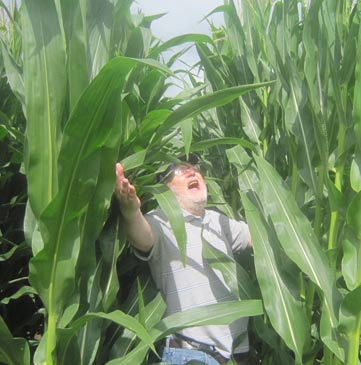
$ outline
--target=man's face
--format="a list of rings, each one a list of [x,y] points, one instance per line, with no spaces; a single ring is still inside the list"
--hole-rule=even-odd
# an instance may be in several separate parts
[[[207,201],[207,188],[203,178],[201,174],[196,167],[188,164],[179,164],[174,167],[171,175],[169,181],[168,179],[167,185],[175,194],[179,202],[181,207],[187,210],[195,205],[200,208],[204,208]]]

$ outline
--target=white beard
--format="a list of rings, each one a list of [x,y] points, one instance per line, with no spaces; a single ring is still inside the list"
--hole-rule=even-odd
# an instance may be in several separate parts
[[[175,194],[181,208],[182,208],[193,214],[195,214],[201,216],[203,215],[205,207],[207,203],[207,189],[205,188],[198,194],[190,193],[180,194],[182,195]]]

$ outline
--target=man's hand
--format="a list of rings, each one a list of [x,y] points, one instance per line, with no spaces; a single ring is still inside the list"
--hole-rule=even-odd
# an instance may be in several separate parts
[[[115,167],[116,179],[115,194],[118,200],[121,213],[126,221],[125,227],[129,241],[135,248],[146,253],[150,251],[154,244],[155,240],[155,236],[151,227],[140,210],[141,204],[139,197],[137,196],[135,188],[124,175],[124,167],[118,162]]]
[[[136,189],[135,188],[124,175],[124,170],[123,166],[119,163],[117,163],[115,173],[116,171],[116,181],[115,194],[118,200],[121,212],[125,219],[130,219],[139,211],[141,204],[140,200],[136,193]]]

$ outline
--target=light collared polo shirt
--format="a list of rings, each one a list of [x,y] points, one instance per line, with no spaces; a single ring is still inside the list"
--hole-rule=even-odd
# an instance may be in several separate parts
[[[202,243],[203,239],[216,248],[232,257],[234,252],[245,249],[251,240],[249,229],[246,223],[233,220],[213,210],[206,210],[203,218],[194,216],[183,210],[186,232],[186,267],[182,263],[180,253],[173,231],[165,214],[160,210],[155,210],[145,215],[156,236],[156,241],[148,256],[137,255],[140,259],[147,260],[154,280],[158,288],[164,296],[167,306],[167,315],[202,306],[236,299],[227,287],[221,274],[213,270],[202,255]],[[232,353],[247,352],[249,348],[247,332],[248,318],[241,318],[228,326],[212,325],[185,329],[179,332],[182,335],[199,342],[216,346],[220,353],[227,357]],[[243,334],[241,343],[232,351],[233,340]]]

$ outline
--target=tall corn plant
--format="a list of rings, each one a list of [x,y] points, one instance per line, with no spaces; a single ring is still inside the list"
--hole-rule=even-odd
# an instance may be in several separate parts
[[[11,90],[4,67],[5,61],[0,51],[0,168],[0,259],[1,263],[0,300],[1,329],[0,334],[2,346],[8,349],[10,355],[0,350],[0,363],[11,363],[13,358],[18,362],[29,362],[30,356],[30,351],[27,339],[32,338],[37,330],[40,316],[37,312],[37,302],[33,293],[27,296],[20,294],[26,292],[32,292],[26,284],[27,266],[23,264],[29,260],[31,251],[24,241],[22,228],[26,199],[26,180],[21,167],[23,156],[25,121],[20,102]],[[16,57],[20,55],[21,46],[12,35],[15,31],[11,24],[10,18],[16,19],[20,16],[14,7],[12,11],[6,12],[4,8],[0,10],[0,31],[3,39]]]
[[[358,364],[360,358],[360,225],[360,86],[360,10],[358,2],[336,1],[276,1],[272,2],[242,1],[238,10],[231,0],[214,10],[225,14],[226,27],[216,32],[214,45],[198,44],[198,50],[208,83],[214,91],[237,84],[256,82],[263,79],[278,78],[276,83],[271,89],[260,89],[243,97],[241,101],[218,109],[212,120],[222,136],[230,137],[234,131],[253,146],[238,146],[227,150],[227,159],[237,170],[238,186],[254,243],[255,268],[267,315],[265,322],[254,324],[263,342],[263,363],[290,363],[287,354],[291,350],[297,364],[312,364],[318,361],[327,364]],[[264,323],[269,323],[282,339],[281,347],[268,335]],[[268,353],[267,347],[276,349]]]
[[[114,163],[121,159],[144,201],[150,192],[168,212],[183,252],[184,250],[184,228],[179,223],[180,208],[173,208],[174,197],[157,186],[145,187],[154,182],[157,162],[169,159],[166,154],[186,149],[177,137],[180,129],[190,132],[192,118],[210,108],[224,105],[263,84],[238,86],[183,102],[182,98],[170,99],[163,96],[167,86],[166,77],[173,73],[168,69],[175,57],[166,65],[157,62],[162,52],[172,46],[191,41],[212,42],[207,36],[189,35],[178,37],[162,45],[155,43],[148,26],[156,17],[130,16],[130,0],[81,0],[76,2],[40,0],[26,1],[21,4],[21,23],[14,20],[15,38],[22,46],[21,58],[15,56],[5,40],[1,47],[8,81],[21,102],[26,119],[26,146],[24,162],[29,198],[24,225],[27,242],[31,245],[33,256],[29,265],[29,288],[21,294],[38,294],[44,306],[44,332],[32,360],[24,340],[12,339],[5,323],[1,322],[0,334],[6,341],[0,344],[1,358],[12,364],[47,364],[78,363],[141,364],[151,348],[155,352],[154,343],[179,328],[210,323],[228,323],[243,315],[260,315],[263,311],[260,301],[238,302],[208,308],[214,315],[198,311],[172,316],[162,320],[165,308],[160,296],[154,296],[149,280],[139,279],[138,290],[126,291],[127,283],[118,282],[117,260],[122,256],[124,265],[120,270],[126,271],[131,262],[116,207],[111,201],[114,184]]]

